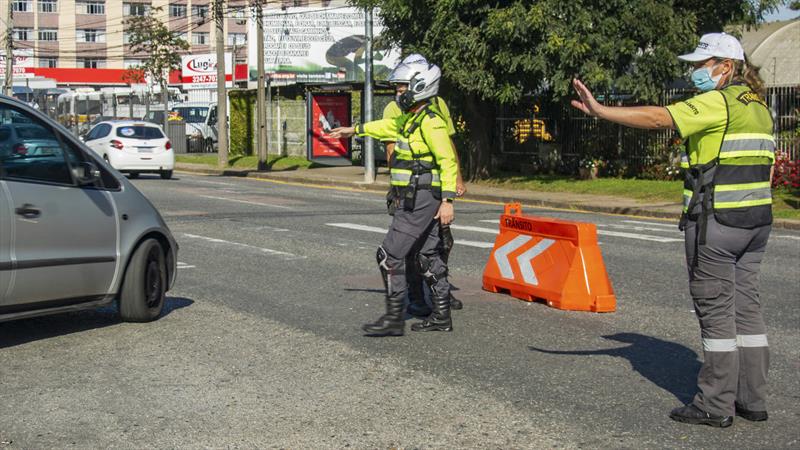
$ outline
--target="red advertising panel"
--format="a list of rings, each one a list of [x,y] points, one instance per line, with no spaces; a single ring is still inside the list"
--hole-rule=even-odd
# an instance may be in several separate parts
[[[339,93],[335,94],[319,93],[312,94],[308,92],[309,104],[308,127],[310,135],[308,153],[308,158],[324,164],[337,165],[347,165],[351,164],[350,154],[351,150],[351,144],[350,139],[331,139],[326,132],[334,128],[351,125],[351,95],[347,93]]]

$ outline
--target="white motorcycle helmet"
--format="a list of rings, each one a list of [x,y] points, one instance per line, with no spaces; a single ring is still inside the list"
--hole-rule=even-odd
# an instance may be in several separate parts
[[[418,102],[436,96],[438,92],[439,84],[441,77],[441,71],[438,66],[431,64],[422,56],[418,54],[413,54],[406,57],[391,73],[388,80],[390,83],[407,84],[408,88],[405,92],[397,97],[397,103],[401,110],[405,112],[411,109]]]

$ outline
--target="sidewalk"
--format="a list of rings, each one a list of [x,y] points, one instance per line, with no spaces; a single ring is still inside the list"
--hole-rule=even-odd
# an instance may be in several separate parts
[[[631,199],[600,195],[566,193],[540,192],[525,190],[514,190],[482,185],[467,183],[465,200],[478,200],[502,203],[519,202],[524,205],[594,212],[672,219],[677,222],[681,212],[681,203],[644,203]],[[375,183],[369,184],[364,182],[364,168],[359,166],[332,167],[269,172],[235,169],[213,169],[201,164],[177,163],[175,170],[212,175],[236,176],[266,179],[278,181],[352,188],[386,193],[389,185],[387,168],[379,167]],[[774,228],[800,230],[800,221],[785,219],[775,219]]]

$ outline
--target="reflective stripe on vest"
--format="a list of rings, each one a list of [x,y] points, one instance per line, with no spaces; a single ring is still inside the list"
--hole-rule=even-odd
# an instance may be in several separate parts
[[[772,203],[770,182],[761,182],[741,184],[719,185],[715,185],[714,196],[714,205],[716,209],[742,208],[747,207],[763,205],[768,205]]]
[[[681,168],[686,169],[690,168],[690,165],[688,155],[684,152],[681,153],[680,166]]]
[[[392,168],[390,174],[390,184],[393,186],[407,186],[410,182],[413,172],[412,170]],[[441,181],[439,171],[436,169],[429,171],[431,179],[430,186],[441,186]]]
[[[768,157],[774,160],[774,155],[776,144],[773,136],[769,134],[751,133],[727,134],[722,143],[719,156],[720,160],[732,158],[745,157]]]
[[[688,189],[684,189],[683,192],[683,211],[688,213],[688,207],[691,200],[692,194],[693,196],[693,191]]]

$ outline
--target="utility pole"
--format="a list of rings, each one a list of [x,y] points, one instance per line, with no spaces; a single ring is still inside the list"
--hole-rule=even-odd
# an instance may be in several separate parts
[[[263,8],[261,0],[256,0],[257,40],[257,105],[257,140],[258,170],[267,170],[267,141],[265,124],[266,120],[265,90],[264,45],[264,37]]]
[[[227,102],[225,68],[225,45],[224,22],[224,0],[215,0],[216,44],[217,66],[217,116],[218,138],[218,167],[225,167],[228,162],[228,135]]]
[[[372,74],[372,47],[373,35],[372,8],[367,7],[365,13],[365,33],[366,37],[365,50],[365,70],[364,97],[363,101],[364,109],[363,114],[365,123],[372,120],[373,91]],[[364,147],[363,156],[365,172],[364,179],[364,183],[373,183],[376,177],[373,138],[367,137],[364,140]]]
[[[13,65],[14,61],[13,48],[13,2],[8,0],[8,14],[7,27],[6,46],[5,50],[6,54],[6,63],[4,91],[5,95],[12,96],[13,74]]]

